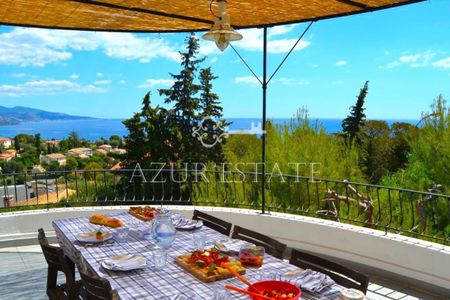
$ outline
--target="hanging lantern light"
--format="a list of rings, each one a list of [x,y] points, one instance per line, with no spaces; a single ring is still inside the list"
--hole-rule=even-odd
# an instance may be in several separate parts
[[[211,27],[210,31],[206,33],[202,36],[204,40],[214,41],[219,49],[223,52],[228,46],[230,41],[234,41],[241,40],[243,37],[231,27],[230,22],[230,18],[226,10],[227,6],[226,0],[212,0],[211,3],[211,10],[212,14],[216,17],[214,21],[214,25]],[[213,13],[212,9],[212,5],[214,1],[216,1],[219,5],[219,15],[217,16]]]

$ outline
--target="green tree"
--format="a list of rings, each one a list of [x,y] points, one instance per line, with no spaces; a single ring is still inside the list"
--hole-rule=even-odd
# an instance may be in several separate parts
[[[26,170],[25,169],[24,165],[20,162],[11,160],[12,161],[5,162],[2,167],[2,172],[5,174],[15,174],[22,173]]]
[[[14,138],[14,145],[15,149],[17,152],[20,151],[20,142],[19,137],[17,134]]]
[[[401,169],[405,169],[407,166],[408,160],[411,150],[411,144],[414,138],[418,133],[418,128],[408,123],[400,122],[396,122],[391,125],[391,136],[393,140],[393,158],[391,164],[390,171],[395,172]]]
[[[170,74],[175,81],[170,89],[160,89],[159,94],[165,97],[165,103],[174,105],[170,112],[169,119],[172,128],[178,128],[180,132],[176,135],[177,139],[173,141],[174,147],[180,150],[181,157],[182,161],[189,162],[199,161],[199,157],[203,148],[198,140],[192,137],[192,129],[198,125],[198,120],[199,98],[196,96],[200,89],[200,85],[195,82],[196,74],[199,64],[204,61],[204,58],[200,59],[197,58],[199,46],[198,40],[193,33],[186,39],[187,45],[185,52],[180,52],[182,69],[179,74]]]
[[[60,166],[58,162],[56,161],[52,161],[48,164],[47,171],[54,172],[58,171],[60,170]]]
[[[67,145],[69,149],[74,148],[76,148],[82,146],[82,143],[79,137],[77,132],[73,131],[69,133],[69,136],[67,140]]]
[[[150,98],[150,92],[144,96],[142,103],[142,108],[140,113],[135,113],[133,117],[122,122],[128,129],[129,133],[125,138],[125,148],[127,152],[124,165],[133,168],[137,162],[144,168],[150,168],[152,162],[174,162],[177,158],[172,144],[173,134],[171,128],[168,124],[167,111],[157,106],[154,108],[151,107]]]
[[[21,162],[24,166],[28,168],[32,168],[34,165],[39,164],[39,157],[37,154],[36,147],[32,144],[26,144],[28,145],[24,145],[22,152],[21,150],[21,155],[15,159],[16,161]]]
[[[386,121],[373,120],[365,122],[363,129],[364,138],[361,142],[360,151],[363,153],[362,158],[362,169],[371,183],[378,183],[381,178],[389,173],[391,167],[391,163],[393,159],[393,141],[390,136],[390,128]]]
[[[117,135],[112,135],[109,139],[109,144],[114,147],[123,147],[123,142],[121,137]]]
[[[89,164],[88,162],[84,168],[84,170],[91,171],[84,174],[84,177],[85,175],[87,179],[94,179],[96,175],[101,174],[94,171],[99,170],[103,169],[101,168],[103,167],[99,164],[95,162],[89,162]]]
[[[224,158],[222,147],[226,140],[224,138],[221,142],[214,144],[215,142],[224,132],[223,127],[230,124],[221,119],[223,116],[222,111],[223,109],[220,103],[218,95],[212,91],[213,86],[212,81],[218,78],[212,74],[211,67],[200,70],[200,91],[201,91],[199,100],[200,116],[202,119],[202,125],[206,134],[206,138],[203,140],[209,145],[213,145],[215,146],[205,149],[201,152],[204,156],[201,161],[205,162],[209,160],[215,162],[222,162]]]
[[[36,135],[35,133],[34,140],[36,151],[37,156],[39,156],[41,154],[42,150],[42,144],[41,137],[39,133],[37,133]]]
[[[66,161],[65,168],[69,170],[73,170],[77,168],[78,167],[78,163],[76,159],[73,157],[70,156],[66,158]]]
[[[356,102],[355,106],[351,107],[351,111],[349,115],[343,120],[342,125],[343,131],[350,142],[354,142],[354,140],[357,144],[361,144],[362,138],[360,135],[361,131],[361,127],[364,125],[366,118],[364,111],[365,110],[364,105],[365,99],[367,95],[368,91],[368,85],[369,81],[366,81],[357,98],[357,102]]]

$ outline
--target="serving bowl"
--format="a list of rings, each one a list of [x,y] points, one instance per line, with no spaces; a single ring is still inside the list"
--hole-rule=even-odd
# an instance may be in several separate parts
[[[275,299],[284,299],[295,300],[299,299],[302,293],[298,286],[285,281],[267,280],[262,280],[264,281],[259,281],[252,284],[252,286],[247,290],[254,292],[257,290],[262,292],[266,291],[273,294],[273,291],[277,291],[281,293],[285,293],[287,294],[291,293],[294,295],[291,297],[283,298],[281,297],[277,298],[270,294],[266,296],[271,297]],[[252,299],[257,300],[266,300],[262,297],[252,296]]]

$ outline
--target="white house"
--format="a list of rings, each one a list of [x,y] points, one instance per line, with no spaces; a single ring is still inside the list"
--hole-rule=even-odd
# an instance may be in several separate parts
[[[12,140],[9,138],[0,137],[0,145],[4,148],[10,148],[12,145]]]
[[[40,156],[40,160],[41,164],[44,163],[50,164],[53,161],[59,162],[57,163],[61,166],[62,166],[66,164],[66,156],[60,153],[51,153],[53,154],[41,155]]]
[[[92,149],[88,148],[73,148],[69,150],[67,154],[71,156],[79,157],[80,158],[85,158],[90,157],[94,154],[93,153]]]

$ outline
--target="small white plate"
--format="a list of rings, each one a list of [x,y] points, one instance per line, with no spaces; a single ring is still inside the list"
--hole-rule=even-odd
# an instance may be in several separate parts
[[[131,255],[127,254],[129,255],[124,255],[114,256],[102,261],[101,265],[103,268],[114,271],[127,271],[144,268],[147,266],[147,261],[145,257],[136,255]]]
[[[180,220],[178,224],[175,224],[175,228],[181,230],[192,230],[200,228],[203,226],[203,221],[199,220],[195,220],[185,219],[184,220]]]
[[[81,242],[88,243],[102,243],[109,240],[113,238],[112,234],[108,232],[103,232],[103,238],[101,239],[97,239],[96,236],[97,232],[89,232],[87,233],[82,233],[77,236],[77,240]]]

